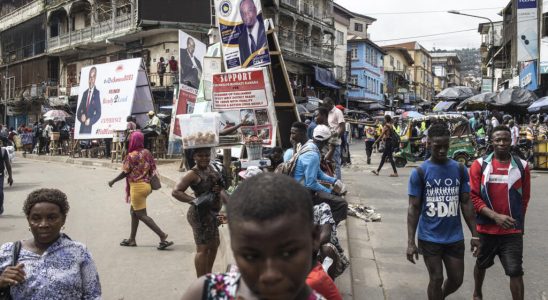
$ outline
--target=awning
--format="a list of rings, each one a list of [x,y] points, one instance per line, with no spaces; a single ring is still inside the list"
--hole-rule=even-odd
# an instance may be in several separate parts
[[[316,81],[324,86],[335,89],[340,89],[341,87],[336,84],[335,76],[334,75],[332,71],[320,67],[314,66],[315,72],[315,79]]]
[[[436,104],[436,105],[433,109],[434,112],[439,112],[437,111],[443,112],[448,111],[455,107],[457,104],[458,106],[458,102],[452,101],[443,101]]]

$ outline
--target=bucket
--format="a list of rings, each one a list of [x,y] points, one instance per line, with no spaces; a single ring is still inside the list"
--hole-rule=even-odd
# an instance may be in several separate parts
[[[249,144],[251,145],[246,145],[246,147],[249,161],[250,160],[258,160],[262,158],[262,154],[263,146],[262,144]]]

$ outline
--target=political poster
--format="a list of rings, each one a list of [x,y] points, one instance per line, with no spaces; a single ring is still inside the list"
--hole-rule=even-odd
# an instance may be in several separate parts
[[[171,155],[178,154],[182,152],[182,138],[179,119],[177,116],[187,114],[191,114],[195,112],[197,90],[191,87],[183,85],[180,85],[178,90],[175,91],[173,101],[173,108],[172,108],[169,140],[168,147],[168,154]]]
[[[540,57],[539,61],[540,73],[543,74],[548,74],[548,36],[547,34],[543,32],[541,41],[540,46]],[[542,4],[542,15],[544,15],[548,13],[548,0],[544,0]]]
[[[260,0],[215,0],[216,14],[219,25],[220,36],[223,49],[224,64],[227,71],[237,70],[243,68],[263,66],[270,64],[270,58],[267,38]]]
[[[203,60],[207,50],[207,46],[199,40],[182,31],[179,31],[179,47],[180,51],[179,60],[179,82],[181,85],[185,85],[195,89],[199,88],[200,81],[202,77],[203,67]]]
[[[80,76],[81,85],[78,96],[75,125],[75,139],[89,139],[112,138],[114,131],[127,129],[126,118],[133,113],[142,114],[153,108],[152,97],[145,72],[141,64],[141,58],[132,59],[103,64],[89,66],[82,68]],[[138,102],[133,100],[139,98]]]
[[[220,139],[221,145],[231,145],[244,143],[246,138],[255,136],[262,140],[265,146],[274,147],[276,143],[277,123],[270,81],[266,69],[249,69],[235,72],[215,74],[213,76],[213,95],[212,110],[220,113],[220,130],[221,132],[241,124],[239,131],[226,135],[221,135]]]
[[[538,9],[537,0],[517,0],[517,56],[518,62],[524,62],[538,59],[539,54],[538,47],[538,26],[537,17]]]

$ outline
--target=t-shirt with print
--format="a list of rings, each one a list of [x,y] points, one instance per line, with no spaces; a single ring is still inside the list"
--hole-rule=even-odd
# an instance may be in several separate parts
[[[420,166],[424,172],[424,184],[416,169],[412,171],[409,183],[408,190],[409,196],[421,197],[421,213],[418,226],[418,239],[429,242],[444,244],[450,244],[464,239],[460,213],[460,193],[470,193],[469,177],[466,168],[465,168],[462,180],[459,165],[455,160],[449,160],[443,164],[437,164],[427,160]]]

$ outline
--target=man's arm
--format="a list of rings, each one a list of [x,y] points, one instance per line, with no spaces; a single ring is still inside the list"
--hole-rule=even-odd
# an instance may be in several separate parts
[[[343,137],[346,130],[345,125],[344,119],[343,117],[343,122],[339,123],[337,130],[339,137]]]
[[[480,244],[479,241],[479,236],[476,230],[475,214],[474,207],[470,198],[470,194],[465,192],[461,193],[460,200],[460,204],[463,216],[472,236],[471,243],[471,250],[475,256],[477,256]]]
[[[319,155],[314,152],[309,152],[303,154],[299,156],[297,163],[301,163],[304,168],[304,183],[305,187],[315,191],[320,191],[328,193],[331,193],[331,190],[319,184],[318,180],[318,176],[320,169],[320,164]]]
[[[407,218],[408,242],[407,255],[407,259],[415,265],[415,259],[418,260],[418,250],[415,241],[415,235],[419,221],[421,204],[421,198],[409,195],[409,202]]]

